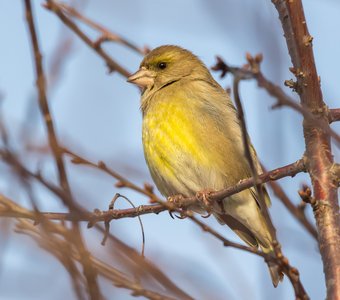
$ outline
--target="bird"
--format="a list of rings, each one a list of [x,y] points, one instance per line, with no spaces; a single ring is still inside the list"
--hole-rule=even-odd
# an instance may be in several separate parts
[[[201,60],[190,51],[176,45],[164,45],[156,48],[145,55],[138,70],[127,79],[128,82],[135,84],[141,88],[142,138],[145,159],[152,178],[161,194],[168,198],[179,194],[185,197],[196,196],[199,192],[220,190],[236,184],[242,179],[251,177],[251,170],[244,151],[240,121],[237,115],[237,111],[228,94],[214,79],[209,70]],[[228,226],[249,246],[258,248],[275,258],[275,252],[272,245],[277,236],[267,210],[271,202],[265,186],[260,185],[263,197],[258,197],[254,187],[242,191],[218,202],[211,203],[210,210],[219,223]],[[269,260],[268,265],[273,285],[276,287],[284,276],[277,265]],[[263,173],[254,148],[250,143],[252,157],[258,173]],[[206,210],[206,205],[196,204],[187,209],[203,214]]]

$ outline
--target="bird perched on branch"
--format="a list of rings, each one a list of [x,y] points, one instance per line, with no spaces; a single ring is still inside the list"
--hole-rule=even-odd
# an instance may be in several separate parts
[[[141,107],[143,118],[143,144],[146,161],[153,179],[159,190],[164,196],[169,197],[180,194],[184,196],[194,196],[200,191],[219,190],[236,184],[240,180],[251,176],[251,171],[245,155],[241,129],[236,110],[225,90],[215,81],[207,68],[200,59],[189,51],[177,46],[166,45],[158,47],[145,56],[138,71],[127,79],[142,88]],[[265,252],[274,256],[272,242],[275,238],[275,232],[266,208],[270,205],[270,199],[263,185],[261,188],[263,197],[258,197],[253,187],[224,199],[219,203],[211,203],[210,210],[219,222],[228,225],[244,242],[253,247],[259,247]],[[276,264],[272,262],[268,262],[270,273],[275,287],[283,276]],[[189,208],[200,213],[204,212],[205,204],[198,204]],[[255,150],[251,147],[253,160],[260,174],[261,168],[256,156]]]

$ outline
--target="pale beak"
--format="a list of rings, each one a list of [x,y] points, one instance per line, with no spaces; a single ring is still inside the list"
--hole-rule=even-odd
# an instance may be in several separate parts
[[[128,77],[127,81],[131,83],[135,84],[143,88],[145,88],[154,84],[155,74],[153,71],[148,70],[144,67],[141,67],[137,72]]]

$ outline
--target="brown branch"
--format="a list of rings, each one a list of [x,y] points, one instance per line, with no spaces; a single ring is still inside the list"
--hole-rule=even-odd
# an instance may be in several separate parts
[[[73,234],[72,230],[64,227],[61,224],[43,221],[45,222],[43,227],[34,226],[34,225],[21,219],[16,228],[16,232],[27,234],[33,237],[41,247],[54,255],[67,269],[74,268],[74,262],[81,262],[81,253],[80,253],[76,243],[72,240]],[[127,275],[104,262],[92,256],[90,256],[91,263],[98,274],[112,281],[114,285],[132,291],[132,296],[143,296],[149,299],[159,300],[163,299],[170,300],[174,300],[175,298],[144,288],[141,283],[135,278],[133,280]],[[30,214],[27,210],[15,204],[10,199],[3,199],[0,195],[0,200],[7,201],[7,205]],[[73,274],[78,274],[76,269],[69,273]],[[184,299],[192,299],[188,297]]]
[[[75,164],[80,164],[89,166],[100,170],[114,178],[118,180],[116,184],[117,187],[121,188],[126,187],[131,189],[135,191],[150,197],[150,201],[154,201],[157,197],[152,191],[152,189],[148,188],[142,188],[136,185],[132,182],[107,166],[102,160],[97,163],[92,162],[78,155],[70,150],[66,148],[62,148],[63,153],[67,154],[68,155],[72,158],[71,162]]]
[[[329,123],[340,121],[340,108],[336,108],[338,109],[329,109],[328,113],[328,117]]]
[[[254,182],[258,182],[258,176],[254,161],[251,152],[251,146],[249,142],[249,139],[245,121],[244,116],[243,106],[242,105],[239,94],[239,83],[241,79],[240,77],[235,77],[234,80],[233,86],[234,98],[237,109],[237,112],[238,118],[240,122],[242,134],[242,138],[244,150],[244,153],[248,162]]]
[[[157,205],[146,205],[135,208],[122,210],[110,210],[106,212],[97,211],[93,214],[87,213],[67,214],[45,213],[40,213],[44,218],[57,220],[88,221],[91,226],[100,221],[108,222],[113,219],[124,217],[133,217],[147,213],[158,213],[165,210],[174,211],[178,212],[182,215],[188,217],[206,231],[222,241],[225,245],[233,247],[252,253],[256,253],[266,259],[273,259],[260,251],[229,241],[220,236],[211,228],[197,219],[189,212],[179,208],[185,207],[197,201],[203,201],[194,197],[190,198],[180,198],[175,197],[173,202],[164,202],[158,198],[151,192],[149,187],[144,187],[144,189],[138,188],[136,190],[153,199],[152,200],[160,203]],[[304,171],[304,162],[302,159],[294,163],[267,173],[260,175],[258,180],[260,183],[271,180],[275,180],[287,176],[293,176],[298,173]],[[305,295],[303,287],[299,279],[298,273],[295,268],[291,267],[288,262],[281,253],[277,258],[276,263],[278,263],[284,272],[291,281],[297,295]],[[254,179],[251,178],[243,180],[237,185],[219,192],[212,193],[210,198],[216,200],[224,198],[254,185]],[[92,163],[68,151],[67,153],[73,157],[76,163],[81,163],[95,167],[114,177],[118,175],[107,167],[103,168]],[[39,219],[33,214],[29,214],[21,212],[13,213],[5,209],[0,212],[0,215],[33,219],[39,223]],[[124,186],[125,182],[125,178],[119,175],[118,178],[120,185]],[[132,183],[128,181],[128,186],[133,189],[137,187]],[[34,177],[44,184],[40,177]],[[3,157],[7,157],[0,151]],[[183,203],[177,202],[182,199]],[[50,184],[46,186],[50,189]],[[55,192],[54,188],[51,192]]]
[[[275,241],[273,244],[275,250],[276,258],[255,248],[250,247],[235,243],[225,238],[217,232],[210,227],[193,216],[189,215],[190,219],[195,223],[202,228],[202,230],[209,233],[222,242],[225,247],[231,247],[239,249],[262,257],[266,261],[272,261],[279,265],[283,273],[287,275],[292,284],[295,293],[296,299],[303,300],[308,300],[309,298],[300,280],[299,274],[298,270],[290,265],[288,260],[283,254],[281,250],[279,243]]]
[[[251,146],[248,135],[245,121],[243,109],[239,94],[239,83],[242,77],[235,76],[233,86],[234,97],[235,103],[237,107],[238,118],[240,122],[242,133],[242,137],[244,150],[251,172],[253,180],[255,184],[254,186],[261,203],[265,205],[265,201],[263,191],[259,186],[259,177],[252,154],[251,150]],[[276,256],[274,260],[280,266],[281,270],[287,275],[291,282],[293,286],[296,298],[299,299],[310,299],[306,292],[299,278],[299,274],[298,270],[290,265],[287,258],[283,256],[280,244],[276,240],[276,235],[275,228],[272,223],[267,209],[263,207],[262,212],[264,214],[269,226],[269,229],[274,240],[273,244],[274,246]],[[215,232],[211,232],[211,229],[205,228],[204,224],[195,219],[195,223],[202,227],[205,230],[212,233],[216,237],[220,239],[219,234]],[[225,246],[231,246],[226,240],[224,243]],[[270,255],[266,255],[264,260],[269,260]]]
[[[163,286],[167,291],[172,293],[181,299],[190,299],[192,298],[175,284],[160,270],[150,261],[140,256],[140,254],[132,248],[128,246],[120,240],[110,234],[108,238],[115,244],[116,249],[121,249],[122,254],[126,255],[129,260],[133,263],[138,272],[142,272],[151,276]],[[62,189],[46,180],[40,173],[35,174],[22,165],[15,155],[7,150],[0,150],[0,157],[15,170],[18,174],[24,178],[31,178],[36,180],[59,198],[70,197]],[[56,213],[51,219],[60,220],[62,221],[67,220],[75,222],[83,220],[89,222],[93,220],[93,224],[98,222],[104,219],[98,220],[96,213],[91,214],[81,207],[79,209],[65,214]],[[33,220],[37,223],[41,222],[41,218],[26,211],[13,211],[3,208],[0,213],[0,215],[19,218],[25,218]],[[105,235],[105,230],[97,224],[94,224],[95,228]],[[137,217],[138,211],[138,206],[137,209],[133,209],[130,213]],[[49,217],[43,213],[39,212],[39,215],[49,220]],[[143,194],[147,195],[150,193],[148,187]],[[161,209],[165,210],[164,205]],[[114,173],[110,172],[112,176]],[[114,214],[115,212],[110,211]]]
[[[64,213],[43,213],[46,218],[58,220],[67,220],[96,222],[127,217],[137,217],[135,216],[151,213],[159,213],[168,209],[163,204],[157,205],[143,205],[138,207],[121,210],[111,210],[105,212],[91,213],[85,211],[85,210],[74,212],[70,214]],[[109,168],[103,163],[96,164],[80,156],[75,154],[69,150],[64,149],[65,153],[73,157],[73,162],[90,166],[98,169],[117,179],[119,183],[119,187],[127,187],[136,191],[150,198],[152,202],[164,202],[152,192],[149,187],[141,188]],[[259,175],[257,183],[260,184],[290,176],[292,177],[301,172],[305,172],[304,160],[301,159],[293,163],[264,173]],[[39,175],[28,170],[10,153],[0,149],[0,157],[9,164],[21,174],[34,178],[59,197],[67,196],[57,187],[47,181]],[[253,178],[249,178],[242,180],[237,184],[228,188],[209,194],[209,198],[214,201],[218,201],[244,190],[254,186],[255,182]],[[191,197],[173,197],[170,200],[173,205],[172,209],[177,208],[185,208],[199,201],[202,202],[201,195]]]
[[[196,197],[188,198],[183,198],[183,203],[178,202],[180,198],[175,197],[173,202],[163,202],[153,194],[149,187],[142,189],[130,182],[115,172],[111,170],[104,164],[100,163],[96,165],[82,158],[68,150],[63,149],[73,158],[74,163],[89,165],[97,168],[118,179],[120,186],[127,186],[138,191],[151,198],[161,204],[155,205],[143,206],[131,209],[123,210],[110,210],[106,212],[96,212],[92,214],[86,213],[69,214],[41,213],[45,218],[50,219],[67,220],[78,221],[82,220],[87,221],[92,225],[100,221],[109,221],[116,218],[127,217],[134,217],[146,213],[158,213],[165,210],[173,211],[177,211],[184,215],[188,216],[188,212],[180,210],[180,207],[185,207],[197,201],[202,201]],[[281,168],[276,169],[270,172],[259,175],[258,183],[274,180],[287,176],[293,176],[299,172],[303,172],[305,168],[303,159]],[[253,178],[240,181],[238,185],[232,187],[218,192],[212,193],[210,198],[217,200],[222,199],[249,187],[253,186],[255,182]],[[10,163],[16,165],[19,169],[38,180],[45,185],[47,182],[40,176],[35,175],[26,170],[19,162],[13,162],[13,158],[4,151],[0,151],[0,155],[8,162],[8,156],[11,157]],[[287,266],[283,264],[282,269],[292,281],[296,293],[301,293],[302,289],[300,288],[299,277],[293,272],[288,271]],[[12,212],[7,213],[2,211],[0,214],[14,217],[13,216],[33,219],[37,220],[36,216],[25,213],[21,213],[15,214]],[[59,197],[64,195],[50,184],[47,184],[46,187],[59,196]],[[201,226],[208,228],[205,224],[201,222]],[[251,248],[245,251],[253,253]],[[205,230],[213,234],[213,230]],[[281,259],[283,255],[277,263],[282,264]],[[239,250],[246,246],[240,245]],[[229,245],[232,246],[232,241]],[[196,223],[201,221],[197,220]]]
[[[74,8],[64,3],[58,2],[59,1],[54,1],[55,4],[59,6],[62,11],[66,14],[76,18],[85,24],[86,24],[101,33],[101,35],[95,43],[97,47],[100,47],[101,43],[108,41],[116,42],[121,44],[133,50],[139,54],[144,55],[148,53],[148,49],[146,48],[142,49],[137,46],[131,42],[124,38],[122,36],[112,32],[103,26],[86,17],[79,12]]]
[[[318,127],[306,117],[304,120],[304,133],[306,148],[307,167],[312,181],[314,197],[318,203],[317,207],[314,210],[318,232],[319,247],[323,261],[327,290],[327,299],[340,299],[340,222],[339,207],[337,193],[338,184],[335,184],[333,175],[330,171],[333,164],[333,158],[330,139],[328,131],[322,129],[328,126],[329,120],[327,114],[327,109],[323,99],[318,76],[315,65],[312,47],[312,38],[309,34],[301,0],[290,1],[278,0],[272,0],[278,12],[282,25],[292,63],[294,68],[302,76],[297,76],[298,92],[300,96],[302,106],[312,112],[323,126]]]
[[[255,183],[253,178],[244,179],[234,186],[217,192],[212,193],[208,196],[213,200],[219,200],[230,196],[231,195],[251,187],[255,184],[260,184],[290,176],[292,177],[297,174],[305,171],[304,159],[301,159],[293,163],[279,168],[278,168],[266,173],[264,173],[258,176],[258,181],[259,182]],[[187,199],[192,199],[191,197]]]
[[[46,94],[46,80],[43,69],[42,62],[42,56],[40,50],[32,13],[31,0],[25,0],[25,7],[27,24],[29,29],[34,56],[37,84],[37,88],[39,96],[39,105],[47,128],[49,144],[56,162],[60,184],[62,188],[69,197],[62,199],[67,206],[71,209],[75,209],[77,208],[72,199],[71,193],[63,160],[62,154],[59,149],[58,141],[56,135],[50,111]],[[73,223],[73,228],[75,235],[74,237],[77,242],[79,249],[81,252],[81,260],[83,267],[83,271],[86,278],[91,299],[102,299],[97,282],[96,273],[91,264],[88,253],[83,241],[78,223]]]
[[[265,207],[261,207],[261,211],[267,221],[269,231],[274,240],[276,238],[276,230],[272,222],[265,204],[266,202],[264,198],[263,189],[259,187],[258,183],[259,179],[259,175],[258,175],[254,160],[253,159],[251,146],[248,134],[244,117],[244,113],[243,108],[239,94],[239,83],[242,78],[237,76],[234,77],[233,88],[234,98],[237,109],[238,118],[240,122],[242,134],[242,138],[245,156],[248,162],[251,172],[252,178],[256,184],[254,185],[258,199],[261,206],[263,205]]]
[[[116,71],[126,78],[132,74],[115,61],[100,47],[98,47],[98,44],[90,39],[71,19],[65,15],[62,6],[56,2],[51,0],[47,0],[47,3],[44,4],[44,7],[49,10],[54,12],[64,24],[68,27],[77,35],[91,48],[101,57],[103,58],[109,68],[110,72]]]
[[[88,38],[88,42],[89,40],[92,44],[93,42],[84,34],[82,35],[79,33],[80,31],[81,32],[78,27],[64,15],[63,14],[61,11],[59,15],[56,11],[57,10],[52,9],[66,25],[67,25],[79,35],[87,44],[95,50],[95,48],[100,48],[96,42],[91,46],[91,44],[87,43],[85,38]],[[112,63],[109,63],[107,59],[106,57],[101,54],[96,50],[99,55],[100,55],[107,61],[110,69],[113,69],[110,65],[112,66]],[[127,76],[130,74],[124,74],[118,70],[116,71],[120,72],[122,75]],[[148,194],[147,191],[147,189],[144,189],[144,194]],[[251,179],[254,181],[252,182],[258,183],[256,179]],[[51,5],[50,3],[53,3],[53,1],[49,1],[49,4],[50,5]],[[64,20],[61,16],[62,16],[62,14],[65,18]],[[70,22],[70,23],[65,21],[65,20],[69,20]],[[72,24],[76,27],[73,27],[69,24]],[[104,170],[106,167],[104,164],[104,168],[101,168]],[[79,31],[77,32],[77,27]],[[225,190],[221,192],[226,192]],[[49,9],[51,9],[50,6]],[[197,199],[194,200],[197,201]],[[92,46],[94,45],[95,47]],[[129,187],[131,187],[130,185]],[[105,55],[105,52],[104,53]]]
[[[287,275],[291,282],[297,295],[302,299],[308,299],[308,297],[299,278],[299,274],[297,270],[289,264],[287,259],[283,256],[278,244],[276,244],[277,252],[278,253],[277,258],[273,258],[272,256],[257,249],[233,242],[227,239],[209,226],[196,218],[191,211],[184,211],[182,213],[200,227],[201,227],[203,231],[209,233],[222,242],[225,247],[231,247],[254,254],[261,257],[266,261],[272,261],[276,263],[281,267],[283,272]],[[146,290],[136,283],[131,283],[125,275],[123,275],[120,271],[117,276],[118,271],[108,266],[104,263],[92,257],[90,258],[95,268],[97,268],[98,273],[113,281],[117,286],[127,288],[134,291],[134,296],[142,295],[150,299],[173,299],[165,296],[162,296],[165,298],[157,298],[158,294],[148,290]],[[13,217],[15,212],[18,214],[14,217],[20,218],[21,217],[32,219],[37,218],[36,213],[23,208],[0,194],[0,203],[7,204],[4,206],[13,212]],[[27,227],[35,232],[39,232],[33,224],[25,223]],[[43,244],[46,248],[46,243],[50,241],[51,237],[42,239]],[[49,250],[53,253],[60,248],[55,246]],[[79,259],[79,255],[72,253],[73,258]],[[60,226],[56,223],[52,223],[48,226]],[[60,232],[67,230],[64,226],[63,228],[57,231]],[[182,299],[192,299],[189,297],[185,297]],[[61,259],[60,255],[55,255],[60,259]],[[151,205],[148,207],[155,206],[157,205]],[[48,216],[46,213],[43,217]]]
[[[253,178],[249,178],[241,180],[235,185],[219,191],[209,193],[209,199],[215,201],[219,201],[223,199],[255,185],[277,180],[282,178],[291,176],[292,177],[301,172],[305,172],[305,166],[304,159],[301,159],[293,163],[264,173],[259,175],[256,182]],[[141,188],[108,167],[102,162],[94,163],[80,156],[65,148],[63,148],[64,153],[71,155],[73,163],[87,165],[101,170],[118,180],[117,187],[127,187],[145,195],[150,197],[150,201],[154,202],[163,201],[155,195],[149,187]],[[189,197],[174,197],[170,199],[177,207],[187,207],[198,201],[203,201],[202,197],[199,193],[195,196]],[[155,213],[159,213],[158,208],[155,208]]]
[[[46,94],[46,80],[43,69],[42,62],[42,56],[40,51],[33,18],[31,4],[30,0],[25,0],[26,12],[26,17],[29,30],[30,34],[31,42],[33,49],[34,58],[35,64],[36,78],[36,82],[39,98],[39,106],[45,122],[46,127],[48,132],[49,144],[57,165],[60,185],[62,186],[65,191],[69,191],[69,187],[66,173],[63,161],[62,154],[59,150],[59,148],[54,126],[52,121],[52,117],[49,109],[48,102]],[[72,205],[69,202],[68,205]]]
[[[270,181],[269,184],[272,189],[274,193],[277,197],[297,220],[299,221],[301,225],[303,225],[308,232],[317,240],[317,232],[314,225],[311,224],[302,210],[298,207],[292,203],[292,202],[282,188],[278,183],[274,181]]]
[[[276,103],[271,108],[277,108],[283,106],[289,107],[303,115],[307,119],[313,122],[324,130],[331,135],[338,144],[340,144],[340,136],[328,126],[326,125],[317,118],[314,115],[310,110],[302,106],[298,103],[292,98],[285,93],[281,87],[275,84],[265,77],[261,71],[260,66],[261,60],[258,55],[254,58],[247,54],[247,59],[249,64],[245,67],[241,68],[235,67],[230,66],[223,61],[222,58],[218,57],[215,66],[212,67],[212,70],[221,71],[221,77],[223,77],[227,74],[230,73],[239,78],[244,80],[255,79],[259,87],[264,88],[268,93],[270,95],[276,99]],[[329,117],[331,122],[333,112],[330,109]],[[292,71],[298,76],[302,75],[296,72],[297,71]],[[340,117],[335,113],[336,117]]]

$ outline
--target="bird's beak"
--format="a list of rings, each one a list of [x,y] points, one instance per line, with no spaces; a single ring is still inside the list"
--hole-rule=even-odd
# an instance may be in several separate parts
[[[155,74],[153,71],[148,70],[144,67],[141,67],[137,72],[128,77],[127,81],[131,83],[135,84],[143,88],[145,88],[154,84]]]

